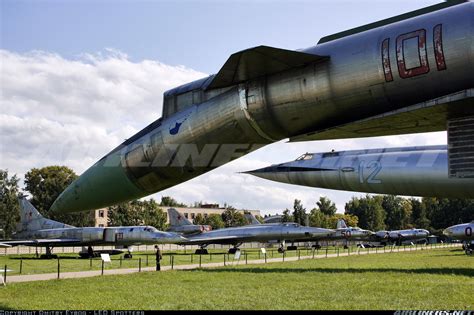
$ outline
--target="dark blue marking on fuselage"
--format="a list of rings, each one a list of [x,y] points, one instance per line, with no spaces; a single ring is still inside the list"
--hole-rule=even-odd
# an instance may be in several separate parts
[[[172,135],[176,135],[178,133],[181,126],[187,119],[187,117],[185,118],[180,122],[176,121],[175,126],[173,128],[169,129],[169,133]]]
[[[179,131],[179,129],[182,124],[182,122],[180,123],[176,122],[175,127],[173,127],[173,128],[169,130],[169,133],[172,135],[176,135]]]

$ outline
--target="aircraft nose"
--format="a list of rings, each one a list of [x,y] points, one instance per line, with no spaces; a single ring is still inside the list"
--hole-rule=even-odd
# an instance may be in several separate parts
[[[248,174],[265,179],[274,180],[276,179],[275,172],[276,174],[277,170],[278,165],[273,165],[266,167],[245,172],[241,172],[244,174]]]
[[[446,236],[452,236],[453,232],[451,228],[447,228],[443,230],[443,234]]]

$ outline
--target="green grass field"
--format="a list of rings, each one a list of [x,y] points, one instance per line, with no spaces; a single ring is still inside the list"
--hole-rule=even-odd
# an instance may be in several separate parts
[[[9,270],[8,275],[22,275],[46,273],[57,273],[58,263],[57,259],[37,259],[34,254],[26,254],[16,255],[0,256],[0,269],[6,265]],[[171,265],[171,256],[173,256],[173,265],[198,264],[200,259],[202,264],[213,262],[223,262],[225,257],[226,261],[233,261],[234,255],[226,255],[226,250],[210,249],[208,255],[202,255],[201,259],[198,255],[192,254],[194,251],[187,250],[186,254],[183,250],[175,251],[164,251],[161,266],[167,266]],[[115,255],[111,256],[112,262],[104,265],[104,269],[135,268],[144,267],[155,266],[156,262],[154,252],[133,252],[133,259],[121,259],[122,255]],[[91,260],[79,258],[78,254],[58,254],[60,261],[60,273],[66,272],[96,270],[100,270],[102,267],[101,258],[95,258]],[[251,249],[242,249],[241,261],[245,260],[245,254],[248,260],[265,258],[258,248]],[[287,251],[284,257],[290,257],[312,255],[312,249],[301,249],[298,251]],[[282,258],[282,254],[277,252],[277,249],[267,249],[267,258]],[[335,254],[338,249],[334,247],[328,247],[328,254]],[[325,249],[315,250],[315,255],[320,255],[325,254]],[[355,247],[351,247],[351,252],[356,253],[359,249]],[[340,252],[347,251],[340,248]],[[360,249],[363,251],[370,249]]]
[[[246,265],[186,271],[147,272],[128,275],[95,277],[91,278],[56,280],[9,284],[0,290],[0,309],[232,309],[381,309],[474,309],[474,257],[465,255],[461,249],[452,249],[440,249],[373,255],[367,255],[309,260],[261,265]]]

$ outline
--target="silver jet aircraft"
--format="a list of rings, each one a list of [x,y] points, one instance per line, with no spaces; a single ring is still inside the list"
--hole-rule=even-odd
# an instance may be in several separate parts
[[[147,196],[198,176],[268,144],[287,138],[291,141],[299,141],[366,137],[447,130],[449,141],[448,157],[449,177],[458,178],[474,177],[471,160],[474,156],[469,140],[473,137],[474,113],[473,100],[474,42],[474,3],[468,1],[452,0],[324,37],[314,46],[298,51],[262,46],[247,49],[231,55],[217,74],[175,88],[164,93],[162,117],[153,122],[100,159],[65,189],[55,201],[51,210],[62,212],[82,211],[99,208]]]
[[[95,227],[76,227],[45,218],[36,209],[26,198],[20,198],[20,214],[21,220],[17,227],[17,231],[13,236],[13,240],[0,240],[0,247],[6,247],[22,245],[40,247],[46,247],[46,257],[52,257],[52,248],[56,247],[79,246],[88,247],[87,252],[82,252],[80,255],[84,257],[90,257],[94,256],[93,246],[104,245],[109,245],[122,246],[130,249],[126,257],[131,257],[130,248],[135,245],[149,244],[176,243],[182,242],[184,238],[178,234],[159,231],[155,228],[150,226]],[[118,253],[121,251],[110,251],[110,253]]]
[[[279,252],[284,251],[284,247],[285,241],[306,240],[323,239],[336,232],[330,229],[300,226],[298,223],[274,223],[272,224],[246,225],[247,226],[225,228],[203,232],[195,234],[187,234],[186,239],[178,243],[181,245],[199,245],[200,247],[195,254],[207,254],[206,247],[210,244],[230,244],[235,247],[229,249],[229,253],[235,253],[240,245],[245,242],[266,242],[276,240],[280,243]],[[177,217],[177,214],[172,215],[173,212],[178,212],[173,208],[168,209],[171,226],[192,225],[190,221],[184,218],[176,222],[172,219]]]
[[[371,239],[378,241],[384,245],[392,243],[398,245],[402,245],[402,243],[411,242],[418,242],[424,240],[427,242],[427,239],[430,234],[429,230],[422,229],[418,229],[412,228],[414,229],[410,229],[387,231],[379,231],[375,232],[375,234]]]
[[[472,255],[474,250],[474,238],[473,234],[474,226],[474,221],[468,223],[460,224],[448,227],[442,233],[452,239],[455,239],[463,241],[463,248],[468,255]]]
[[[375,233],[371,231],[359,228],[360,227],[348,227],[343,219],[338,220],[335,234],[330,238],[333,240],[337,240],[342,239],[346,241],[344,247],[347,248],[348,241],[365,241],[370,239]]]
[[[323,188],[341,190],[374,193],[431,197],[462,198],[474,198],[474,178],[457,178],[448,176],[448,150],[446,145],[434,146],[389,148],[318,153],[307,153],[293,161],[282,163],[244,173],[266,179],[284,183]]]

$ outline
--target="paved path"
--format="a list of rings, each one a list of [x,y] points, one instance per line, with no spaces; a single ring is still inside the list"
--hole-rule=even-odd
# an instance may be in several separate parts
[[[431,250],[431,246],[421,247],[388,247],[376,249],[372,248],[368,250],[364,249],[349,253],[342,250],[338,253],[325,255],[325,250],[320,250],[320,254],[316,255],[309,255],[298,257],[288,257],[272,258],[252,260],[245,261],[243,254],[240,261],[221,262],[201,264],[201,268],[210,268],[226,266],[232,266],[250,264],[261,264],[277,262],[302,260],[305,259],[317,259],[333,257],[352,256],[372,254],[380,254],[396,252],[423,250]],[[39,274],[7,276],[7,283],[36,281],[45,280],[58,279],[58,273],[49,273],[45,274]],[[93,277],[102,275],[102,270],[96,270],[94,271],[84,271],[60,273],[59,279]],[[128,269],[116,269],[104,270],[104,275],[114,275],[136,273],[141,271],[139,268],[132,268]],[[165,266],[161,267],[161,271],[173,270],[187,270],[200,268],[199,264],[191,264],[189,265],[176,265],[172,268],[171,266]],[[459,247],[461,244],[446,244],[442,245],[437,245],[432,249],[455,247]],[[146,272],[155,271],[155,267],[143,267],[141,272]]]

